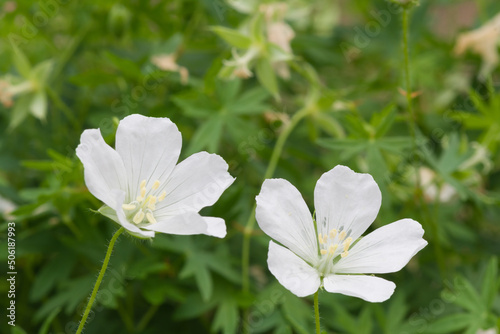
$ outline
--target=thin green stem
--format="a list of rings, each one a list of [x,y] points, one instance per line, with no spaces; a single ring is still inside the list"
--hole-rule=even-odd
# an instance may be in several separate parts
[[[159,305],[152,305],[139,322],[138,326],[137,324],[136,332],[140,333],[143,332],[149,322],[155,314],[159,308]]]
[[[412,105],[412,98],[411,83],[410,68],[409,45],[408,41],[409,39],[409,9],[404,9],[402,13],[403,37],[404,64],[405,89],[406,91],[407,106],[410,119],[410,127],[411,135],[414,141],[416,133],[415,128],[415,117]]]
[[[49,96],[57,107],[63,112],[69,121],[73,126],[75,130],[78,130],[80,126],[72,111],[53,89],[49,87],[45,87],[46,91]]]
[[[297,112],[291,119],[279,136],[273,150],[272,155],[264,176],[264,180],[269,178],[273,175],[287,139],[292,131],[296,126],[309,112],[309,108],[304,108]],[[255,210],[256,206],[255,204],[245,226],[243,243],[242,248],[242,285],[244,293],[249,291],[249,260],[250,240],[255,223]]]
[[[319,308],[319,304],[318,300],[319,290],[314,294],[314,304],[315,316],[316,330],[316,334],[320,334],[321,333],[320,324]]]
[[[108,265],[111,254],[115,243],[120,234],[125,230],[122,226],[121,228],[116,231],[111,240],[108,246],[107,252],[102,266],[96,282],[90,298],[77,330],[75,334],[80,334],[82,331],[86,321],[96,297],[98,290],[103,278]]]
[[[310,108],[306,107],[298,111],[291,119],[279,136],[273,150],[272,155],[264,176],[264,180],[271,177],[273,175],[287,139],[292,131],[303,118],[310,112]],[[244,293],[248,293],[250,290],[249,263],[250,247],[250,241],[253,231],[255,223],[255,214],[256,204],[254,204],[250,215],[246,223],[243,234],[242,251],[242,289]],[[249,323],[244,320],[243,328],[243,333],[249,333]],[[245,320],[248,316],[248,310],[246,310],[242,316]]]

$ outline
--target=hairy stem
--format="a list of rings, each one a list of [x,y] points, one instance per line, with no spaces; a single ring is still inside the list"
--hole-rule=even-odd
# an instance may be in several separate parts
[[[287,139],[293,130],[297,125],[309,112],[309,108],[303,108],[297,112],[285,126],[284,130],[280,134],[274,147],[270,161],[264,176],[264,180],[271,177],[273,175]],[[242,252],[242,288],[243,292],[248,293],[250,289],[249,266],[250,245],[250,241],[253,231],[255,223],[255,214],[256,204],[254,204],[250,215],[246,223],[243,235]],[[248,334],[248,323],[244,322],[243,332]],[[246,318],[246,313],[243,317]]]
[[[314,294],[314,306],[315,316],[316,330],[316,334],[320,334],[321,333],[320,324],[319,308],[319,304],[318,300],[319,290]]]
[[[121,228],[116,231],[111,240],[108,246],[107,252],[102,266],[96,282],[90,298],[77,330],[75,334],[80,334],[82,331],[86,321],[91,309],[96,297],[98,290],[103,278],[108,265],[111,254],[115,243],[120,234],[125,230],[122,226]]]

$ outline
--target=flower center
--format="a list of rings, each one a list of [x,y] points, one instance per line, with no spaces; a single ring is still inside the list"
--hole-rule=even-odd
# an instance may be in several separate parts
[[[166,195],[166,191],[162,191],[158,196],[157,191],[160,185],[160,181],[156,180],[151,187],[149,191],[146,187],[147,180],[142,180],[140,184],[140,193],[135,200],[127,204],[122,205],[123,209],[127,212],[127,218],[136,224],[147,222],[153,224],[157,222],[155,218],[153,213],[156,207],[156,203],[164,200]]]
[[[331,229],[328,234],[319,233],[318,238],[320,248],[320,261],[319,268],[320,272],[326,274],[331,272],[333,267],[334,260],[339,254],[343,258],[349,255],[349,247],[352,245],[353,239],[352,237],[347,237],[347,232],[344,230],[340,231],[340,232],[335,229]]]

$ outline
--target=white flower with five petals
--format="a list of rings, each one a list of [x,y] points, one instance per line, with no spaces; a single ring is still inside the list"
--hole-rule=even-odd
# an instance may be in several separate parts
[[[381,193],[376,183],[369,174],[356,173],[344,166],[337,166],[321,176],[316,185],[314,193],[314,201],[316,212],[316,226],[308,208],[299,191],[287,181],[282,179],[270,179],[265,181],[257,198],[256,219],[261,229],[280,244],[270,241],[268,257],[268,265],[271,272],[283,286],[299,297],[307,296],[315,293],[322,286],[329,292],[343,294],[360,298],[370,302],[381,302],[387,300],[394,292],[395,284],[382,278],[362,274],[381,274],[399,271],[420,250],[428,244],[422,237],[424,231],[419,223],[410,219],[403,219],[382,227],[364,237],[360,238],[377,216],[381,203]]]
[[[193,234],[205,234],[222,238],[227,234],[224,219],[213,217],[202,217],[198,212],[204,207],[213,205],[234,180],[227,171],[228,165],[219,155],[202,152],[194,154],[177,164],[181,149],[182,139],[176,125],[167,118],[153,118],[135,114],[125,118],[119,123],[116,135],[116,150],[107,145],[98,129],[85,130],[81,137],[81,142],[76,151],[77,155],[84,165],[85,182],[90,192],[105,204],[99,211],[122,226],[132,235],[142,238],[154,237],[155,232],[184,235]]]

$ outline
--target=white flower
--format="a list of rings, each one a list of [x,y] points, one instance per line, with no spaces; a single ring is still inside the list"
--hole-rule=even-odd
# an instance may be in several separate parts
[[[203,217],[198,213],[200,209],[214,204],[226,188],[230,186],[234,180],[227,171],[228,165],[219,155],[202,152],[194,154],[177,165],[181,149],[181,135],[176,126],[167,118],[153,118],[140,115],[132,115],[123,119],[119,124],[116,135],[116,150],[107,145],[98,129],[85,130],[81,137],[81,142],[76,151],[77,155],[84,165],[85,182],[90,192],[105,204],[99,211],[122,226],[132,235],[143,238],[154,237],[155,232],[184,235],[191,234],[205,234],[222,238],[226,235],[226,228],[223,218]]]
[[[422,238],[424,231],[419,223],[410,219],[403,219],[382,227],[358,240],[363,232],[370,226],[376,217],[381,204],[381,193],[373,178],[368,174],[356,173],[344,166],[337,166],[318,179],[314,193],[317,229],[305,202],[296,188],[284,179],[271,179],[265,181],[257,198],[256,220],[264,232],[283,245],[270,241],[268,257],[268,265],[271,272],[283,286],[299,297],[314,294],[322,285],[327,291],[357,297],[372,302],[381,302],[387,300],[396,288],[394,283],[381,278],[361,274],[379,274],[399,271],[413,256],[428,243]]]

